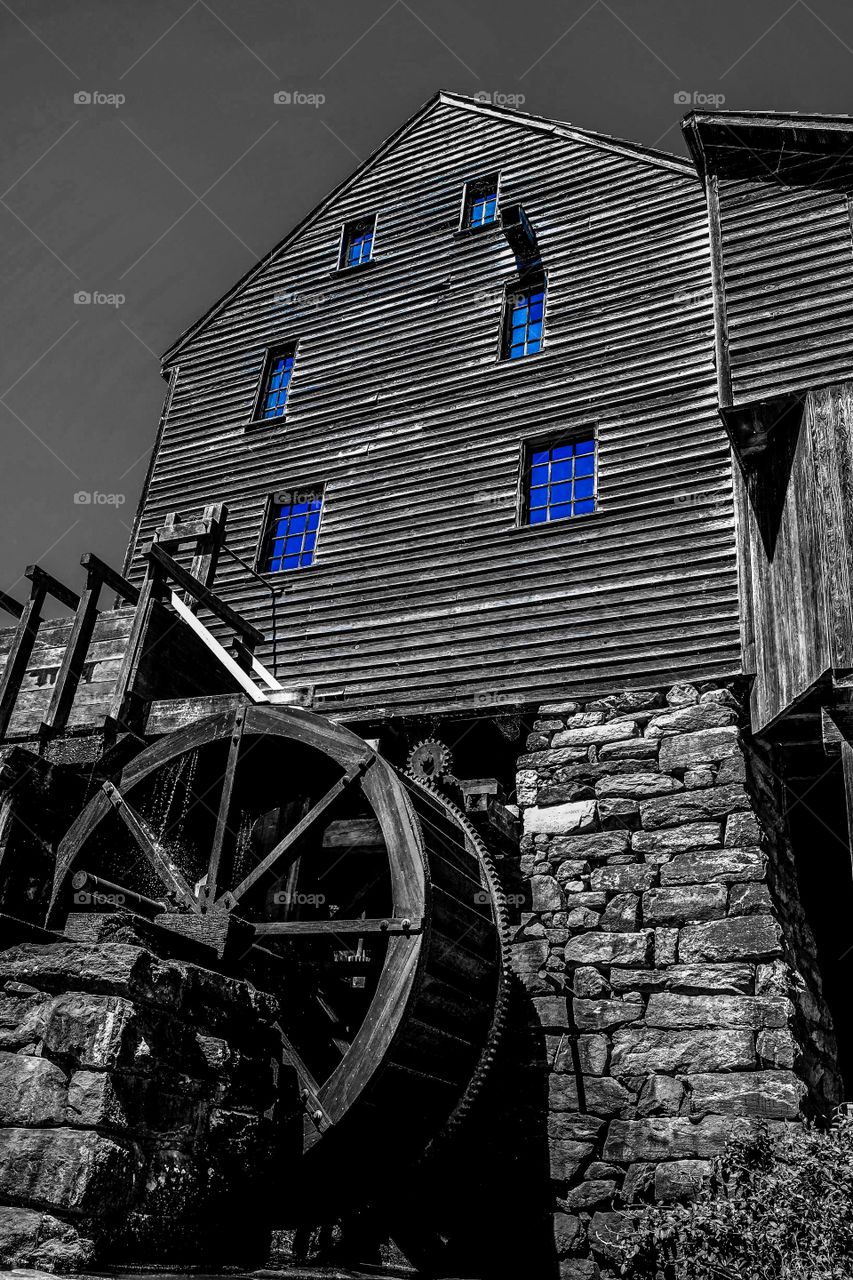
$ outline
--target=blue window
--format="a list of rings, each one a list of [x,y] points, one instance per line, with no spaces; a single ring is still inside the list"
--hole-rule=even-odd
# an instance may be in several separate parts
[[[507,287],[505,302],[502,356],[509,359],[516,359],[540,351],[542,344],[545,295],[545,277],[540,277],[524,286],[514,282]]]
[[[292,374],[295,354],[295,343],[271,353],[266,364],[259,416],[263,419],[270,419],[284,416],[288,390]]]
[[[525,471],[527,524],[535,525],[593,512],[596,504],[596,442],[591,434],[583,438],[555,440],[552,444],[538,443],[528,446]]]
[[[498,178],[497,174],[466,183],[465,189],[463,229],[477,229],[493,224],[497,219]]]
[[[341,249],[340,267],[353,267],[362,265],[371,259],[375,228],[375,215],[352,221],[345,224]]]
[[[271,504],[260,567],[263,572],[275,573],[307,567],[313,563],[323,502],[323,492],[320,487],[301,491],[288,491],[275,494]]]

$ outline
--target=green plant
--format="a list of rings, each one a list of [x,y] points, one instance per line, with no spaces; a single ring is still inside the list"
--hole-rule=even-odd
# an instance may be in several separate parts
[[[793,1125],[773,1134],[764,1123],[730,1142],[715,1166],[714,1178],[693,1203],[668,1207],[645,1207],[621,1245],[623,1277],[659,1280],[850,1280],[853,1275],[853,1110],[841,1107],[828,1129]]]

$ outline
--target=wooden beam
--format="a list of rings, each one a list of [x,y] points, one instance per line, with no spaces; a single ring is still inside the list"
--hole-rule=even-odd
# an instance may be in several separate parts
[[[4,592],[0,590],[0,608],[17,618],[20,618],[25,606]]]
[[[79,596],[38,565],[28,565],[25,571],[25,577],[30,580],[33,586],[52,596],[72,610],[76,610],[79,603]]]
[[[228,509],[224,503],[206,505],[203,512],[203,523],[210,525],[209,533],[200,537],[197,542],[196,551],[190,570],[191,574],[207,588],[211,588],[214,581],[221,549],[224,540]]]
[[[97,574],[104,585],[130,604],[135,604],[139,601],[140,590],[105,562],[93,553],[87,552],[82,555],[80,560],[81,566],[89,572],[93,572]]]
[[[422,918],[401,916],[381,919],[341,919],[261,922],[255,925],[256,936],[279,937],[332,935],[336,934],[360,936],[371,934],[417,934],[423,930]]]
[[[290,853],[311,827],[365,771],[377,757],[372,754],[361,759],[341,778],[331,788],[273,849],[262,861],[234,890],[223,895],[221,901],[230,911],[259,879]]]
[[[241,637],[244,643],[251,647],[264,641],[264,636],[262,632],[247,622],[234,610],[181,566],[156,543],[151,543],[143,551],[143,557],[151,564],[157,564],[163,573],[200,603],[210,610],[216,617]]]
[[[208,879],[205,891],[206,903],[213,903],[216,897],[225,838],[228,831],[228,821],[245,721],[245,707],[241,707],[235,713],[218,812],[208,869]]]
[[[0,737],[5,736],[34,645],[41,619],[41,610],[44,602],[45,588],[37,577],[33,577],[30,597],[23,608],[7,659],[0,688]]]
[[[178,868],[163,852],[156,838],[145,821],[127,801],[111,782],[104,781],[102,788],[111,805],[115,808],[141,850],[163,882],[190,911],[196,914],[200,913],[200,906],[191,888]]]

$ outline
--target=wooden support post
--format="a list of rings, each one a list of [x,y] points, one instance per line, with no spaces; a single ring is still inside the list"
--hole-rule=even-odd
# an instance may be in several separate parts
[[[841,744],[841,756],[845,794],[848,837],[848,843],[851,860],[851,868],[853,872],[853,744],[845,737]]]
[[[24,610],[25,606],[2,591],[0,591],[0,608],[15,617],[20,618]]]
[[[164,588],[163,574],[158,565],[150,565],[148,576],[139,592],[134,619],[109,711],[109,716],[125,728],[129,727],[127,721],[130,701],[133,697],[135,681],[146,641],[155,601],[163,594]]]
[[[198,539],[195,553],[190,570],[191,574],[206,587],[212,587],[215,578],[221,547],[224,541],[227,516],[227,507],[221,503],[208,505],[204,509],[202,518],[204,523],[210,525],[210,532]],[[186,601],[195,612],[199,603],[185,596]]]
[[[50,594],[75,610],[80,602],[79,597],[38,566],[32,565],[27,567],[25,575],[31,582],[30,598],[22,609],[0,686],[0,737],[5,736],[36,639],[41,619],[41,614],[46,595]]]

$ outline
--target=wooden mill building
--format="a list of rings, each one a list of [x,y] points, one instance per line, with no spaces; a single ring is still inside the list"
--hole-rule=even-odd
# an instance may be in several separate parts
[[[0,599],[16,621],[0,638],[5,811],[0,831],[7,1055],[55,1064],[71,1103],[44,1122],[0,1118],[0,1255],[16,1264],[43,1265],[61,1246],[71,1260],[175,1260],[178,1245],[203,1258],[201,1223],[235,1202],[293,1265],[396,1266],[394,1274],[587,1278],[608,1274],[639,1202],[692,1196],[734,1128],[828,1114],[853,1088],[853,1041],[845,1001],[851,955],[853,788],[853,507],[853,119],[775,114],[693,113],[683,122],[691,160],[451,93],[437,93],[164,354],[167,396],[123,572],[88,557],[82,596],[32,567],[30,602]],[[181,1068],[199,1084],[196,1111],[168,1140],[150,1109],[98,1107],[90,1075],[132,1101],[140,1075],[121,1054],[91,1062],[52,1006],[60,1000],[125,1002],[147,1029],[167,1093],[166,969],[180,1000],[169,1013],[204,1049]],[[125,1199],[45,1181],[63,1140],[78,1151],[81,1133]],[[174,1152],[193,1169],[214,1162],[222,1185],[169,1202]],[[228,1062],[259,1062],[272,1044],[279,1100],[240,1085]],[[5,1245],[4,1216],[49,1210],[66,1234],[18,1235]],[[400,1185],[390,1185],[380,1153],[403,1132]],[[41,622],[44,594],[59,596],[74,618]],[[341,1167],[359,1168],[358,1186],[329,1180]]]

